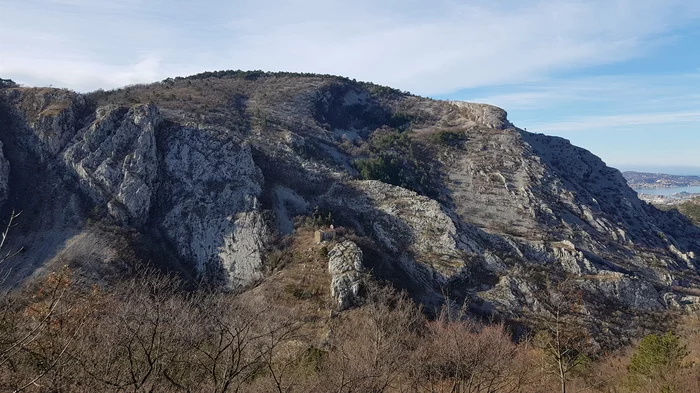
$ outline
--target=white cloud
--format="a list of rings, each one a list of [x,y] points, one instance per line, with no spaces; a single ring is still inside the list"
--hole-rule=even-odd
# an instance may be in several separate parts
[[[37,59],[21,65],[12,62],[4,63],[9,64],[8,69],[12,70],[14,65],[17,72],[25,78],[24,83],[31,85],[39,85],[66,86],[81,91],[86,91],[101,87],[115,87],[160,80],[160,59],[156,56],[145,56],[133,64],[116,66],[82,59],[67,59],[63,60],[43,59]],[[46,68],[50,68],[53,73],[45,74]]]
[[[401,0],[341,2],[313,0],[290,2],[280,0],[175,2],[130,0],[126,3],[82,0],[15,1],[0,0],[4,15],[0,33],[0,75],[38,84],[54,83],[81,90],[154,80],[185,73],[231,68],[304,71],[338,74],[389,85],[422,94],[440,94],[470,87],[519,82],[547,76],[554,72],[619,61],[644,54],[657,39],[700,16],[700,3],[681,0],[537,1],[472,1],[466,2]],[[148,58],[148,66],[136,66]]]
[[[578,2],[542,1],[526,7],[512,2],[473,2],[469,5],[441,4],[438,16],[405,21],[402,17],[371,16],[363,23],[345,19],[346,13],[327,15],[325,10],[303,10],[305,16],[314,22],[307,25],[297,25],[277,19],[266,20],[264,33],[248,40],[260,27],[245,25],[234,30],[235,35],[247,38],[234,44],[238,52],[246,55],[245,64],[251,67],[273,68],[283,64],[292,69],[313,69],[323,72],[338,73],[375,81],[424,94],[444,93],[468,87],[517,82],[549,74],[554,71],[617,61],[642,54],[647,41],[668,30],[673,22],[682,24],[685,18],[699,14],[696,6],[689,10],[672,2],[650,1],[631,2],[618,0],[610,2]]]
[[[630,109],[640,110],[639,105],[653,111],[678,110],[680,108],[695,108],[700,106],[700,94],[696,87],[700,82],[700,73],[692,74],[650,75],[627,75],[576,77],[571,77],[564,79],[543,79],[533,82],[492,88],[489,95],[459,97],[465,100],[488,103],[512,110],[525,110],[544,109],[590,103],[606,105],[610,109],[610,105],[614,104],[616,110],[626,106],[638,106]]]
[[[565,132],[599,130],[597,129],[634,128],[639,126],[654,125],[664,125],[669,126],[687,123],[698,123],[700,126],[700,110],[695,111],[673,112],[643,113],[626,114],[620,115],[594,116],[577,118],[561,121],[530,125],[529,129],[536,132],[561,134]]]

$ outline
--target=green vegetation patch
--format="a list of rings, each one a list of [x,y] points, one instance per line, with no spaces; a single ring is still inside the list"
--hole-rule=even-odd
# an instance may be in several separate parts
[[[362,179],[367,180],[377,180],[412,190],[420,194],[434,197],[439,194],[440,178],[436,166],[427,149],[411,139],[408,133],[402,133],[394,129],[382,129],[374,132],[369,141],[369,157],[357,160],[355,164]]]
[[[463,131],[441,130],[431,135],[431,141],[436,144],[446,146],[456,147],[461,148],[467,140],[467,134]]]
[[[678,206],[678,211],[683,214],[687,217],[696,225],[700,225],[700,198],[695,198],[695,199],[683,203]]]
[[[0,78],[0,88],[16,88],[20,86],[17,83],[10,79],[6,79]]]

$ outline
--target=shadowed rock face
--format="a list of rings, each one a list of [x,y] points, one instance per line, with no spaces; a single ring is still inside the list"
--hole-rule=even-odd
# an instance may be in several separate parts
[[[222,277],[224,284],[233,287],[248,284],[262,277],[262,253],[267,242],[269,229],[263,219],[258,198],[262,190],[263,176],[253,161],[250,147],[239,140],[232,140],[223,135],[220,130],[176,127],[169,129],[163,141],[162,182],[159,194],[160,212],[155,218],[158,226],[174,244],[184,258],[195,262],[197,271],[206,272],[208,277]]]
[[[110,105],[98,107],[82,129],[66,131],[62,122],[49,122],[39,113],[39,120],[31,122],[21,107],[15,108],[12,126],[22,144],[36,143],[28,153],[42,156],[50,173],[57,177],[50,182],[56,185],[71,183],[73,187],[53,196],[60,198],[71,198],[75,193],[87,198],[101,217],[123,226],[148,231],[156,231],[175,248],[177,255],[203,277],[233,288],[250,283],[262,277],[262,252],[267,241],[269,229],[263,219],[258,198],[262,190],[263,176],[253,161],[250,146],[221,129],[170,123],[166,125],[158,107],[150,104],[129,106]],[[68,142],[58,143],[49,137],[52,125],[57,127],[53,135],[73,134]],[[68,224],[57,218],[51,225],[55,227],[68,226],[78,232],[83,231],[81,222]],[[0,185],[7,184],[8,163],[0,161]],[[20,93],[22,102],[32,99],[33,90]],[[32,257],[32,248],[28,247],[27,259]],[[76,213],[79,222],[86,214]],[[32,123],[42,127],[40,131],[33,128]],[[45,137],[32,138],[36,133]],[[66,116],[60,112],[54,116]]]
[[[7,198],[9,184],[10,166],[8,161],[5,157],[2,151],[2,144],[0,141],[0,205],[4,204]]]
[[[164,254],[199,275],[235,289],[263,278],[265,249],[274,233],[292,233],[294,216],[308,214],[315,205],[332,212],[337,222],[370,239],[377,248],[364,263],[380,276],[393,280],[427,305],[437,307],[446,299],[469,303],[473,311],[519,319],[547,316],[556,290],[552,283],[567,281],[579,288],[579,319],[611,322],[593,333],[615,335],[614,326],[628,326],[634,313],[652,313],[669,308],[691,308],[700,303],[696,296],[700,230],[678,214],[662,212],[639,200],[618,171],[608,167],[598,157],[562,139],[526,132],[511,125],[504,110],[489,105],[424,99],[385,88],[334,77],[270,74],[251,79],[232,73],[220,77],[198,76],[86,96],[62,90],[13,88],[0,91],[0,138],[10,166],[0,156],[0,202],[4,191],[15,204],[33,189],[21,177],[30,172],[42,173],[33,209],[50,213],[38,227],[26,222],[28,233],[57,233],[61,227],[72,236],[84,230],[86,218],[136,231],[173,254]],[[356,160],[381,157],[383,152],[412,164],[395,172],[396,184],[361,179]],[[63,238],[54,236],[53,249],[27,247],[25,257],[44,262],[61,249]],[[28,235],[21,238],[39,245],[42,237]],[[420,181],[419,193],[406,189]],[[56,200],[71,201],[64,210]],[[432,171],[407,173],[428,166]]]

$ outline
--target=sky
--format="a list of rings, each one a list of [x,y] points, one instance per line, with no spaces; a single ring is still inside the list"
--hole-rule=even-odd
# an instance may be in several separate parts
[[[231,69],[328,73],[381,84],[433,98],[484,102],[504,108],[514,124],[529,131],[564,137],[600,156],[607,163],[620,169],[700,175],[700,0],[357,0],[260,0],[252,1],[226,0],[0,0],[0,76],[30,86],[56,86],[81,91],[111,88],[214,70]]]

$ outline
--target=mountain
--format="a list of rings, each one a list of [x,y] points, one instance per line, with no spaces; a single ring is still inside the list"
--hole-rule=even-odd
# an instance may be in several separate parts
[[[599,346],[615,346],[649,329],[660,329],[669,310],[684,310],[700,305],[698,272],[700,249],[700,229],[676,212],[663,212],[640,200],[620,173],[589,152],[561,138],[527,132],[511,124],[504,110],[485,104],[432,100],[385,87],[340,77],[305,74],[222,71],[85,94],[53,88],[6,87],[0,90],[0,192],[6,216],[13,209],[23,212],[5,247],[10,250],[23,248],[23,252],[3,265],[7,286],[67,264],[99,282],[112,280],[145,261],[188,278],[241,292],[275,277],[269,273],[284,268],[277,258],[301,225],[324,222],[344,227],[361,251],[346,258],[337,255],[337,266],[352,266],[358,258],[372,275],[406,290],[431,313],[444,304],[467,305],[472,313],[528,325],[555,315],[558,299],[571,298],[572,320],[586,328]],[[354,277],[333,278],[341,297],[348,296]]]
[[[677,187],[700,186],[700,176],[684,176],[655,173],[649,173],[629,171],[626,171],[622,173],[627,181],[629,186],[635,189]]]

